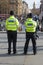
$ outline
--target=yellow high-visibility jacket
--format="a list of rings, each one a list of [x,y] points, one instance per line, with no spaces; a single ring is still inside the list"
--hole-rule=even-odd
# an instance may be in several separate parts
[[[6,21],[6,30],[16,31],[19,26],[19,22],[18,21],[14,16],[10,16]]]
[[[36,30],[37,25],[36,21],[32,20],[32,18],[28,18],[27,20],[26,18],[25,24],[25,28],[26,32],[35,32]]]

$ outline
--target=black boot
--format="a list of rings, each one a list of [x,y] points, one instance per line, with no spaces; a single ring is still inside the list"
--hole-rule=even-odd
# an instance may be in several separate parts
[[[34,55],[36,55],[36,49],[33,50]]]
[[[8,54],[11,54],[11,51],[8,50]]]

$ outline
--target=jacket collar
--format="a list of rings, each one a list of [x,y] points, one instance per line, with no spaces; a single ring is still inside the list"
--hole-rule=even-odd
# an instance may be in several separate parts
[[[32,20],[32,18],[27,18],[28,20]]]

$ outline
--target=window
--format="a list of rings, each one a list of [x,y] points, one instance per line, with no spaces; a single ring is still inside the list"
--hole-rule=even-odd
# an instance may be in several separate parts
[[[0,15],[1,13],[1,4],[0,6]]]
[[[12,4],[16,2],[16,0],[10,0],[10,4],[11,2]]]

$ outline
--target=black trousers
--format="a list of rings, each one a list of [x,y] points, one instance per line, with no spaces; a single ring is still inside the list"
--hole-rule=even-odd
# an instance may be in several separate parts
[[[8,52],[11,52],[11,42],[13,42],[13,51],[15,54],[16,50],[16,46],[17,36],[17,31],[7,31],[8,43]]]
[[[32,40],[33,48],[33,52],[36,53],[36,41],[34,33],[30,33],[32,32],[28,33],[30,32],[26,32],[26,40],[24,48],[24,53],[27,53],[28,46],[30,38]]]

